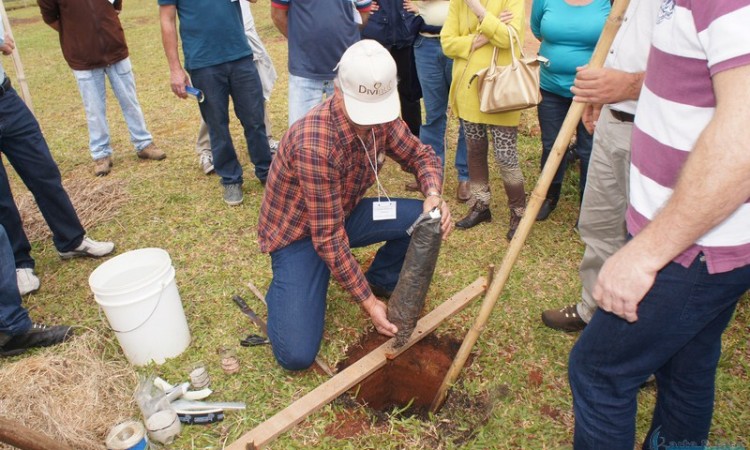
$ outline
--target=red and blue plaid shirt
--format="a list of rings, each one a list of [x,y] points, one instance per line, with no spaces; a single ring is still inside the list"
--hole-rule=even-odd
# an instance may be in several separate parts
[[[367,139],[360,140],[345,115],[341,94],[337,92],[333,97],[315,108],[291,127],[283,137],[270,169],[260,212],[258,235],[261,252],[272,252],[302,238],[311,237],[314,248],[330,269],[334,278],[358,301],[366,300],[371,292],[361,267],[351,253],[345,227],[345,220],[376,180],[366,153],[380,171],[387,155],[400,164],[403,169],[415,174],[423,192],[440,191],[442,184],[442,165],[431,147],[423,144],[412,134],[401,118],[375,127]]]

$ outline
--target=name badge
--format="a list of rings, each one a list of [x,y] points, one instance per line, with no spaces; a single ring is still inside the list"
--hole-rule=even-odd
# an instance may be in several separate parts
[[[396,201],[389,201],[385,202],[373,202],[373,221],[388,220],[392,220],[397,218],[396,209]]]

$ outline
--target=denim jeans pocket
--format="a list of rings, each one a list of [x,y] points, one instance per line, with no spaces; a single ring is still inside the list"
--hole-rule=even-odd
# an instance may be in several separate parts
[[[93,78],[93,71],[91,70],[75,70],[74,68],[73,72],[74,76],[75,77],[77,81],[84,81],[89,80]]]
[[[132,72],[132,65],[129,58],[125,58],[125,59],[114,64],[114,68],[118,75],[123,76],[121,75],[126,75]]]

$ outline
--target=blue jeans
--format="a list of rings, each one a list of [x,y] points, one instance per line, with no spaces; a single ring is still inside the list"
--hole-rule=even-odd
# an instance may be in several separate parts
[[[8,337],[20,334],[26,331],[32,326],[26,310],[21,305],[21,297],[16,282],[15,265],[13,255],[7,235],[4,228],[0,224],[0,346],[4,345],[3,340],[7,340]]]
[[[414,53],[417,69],[417,73],[422,91],[426,113],[426,118],[420,128],[419,138],[423,143],[431,146],[445,167],[445,135],[447,118],[446,114],[452,77],[452,69],[453,61],[444,55],[439,38],[430,38],[418,36],[414,44]],[[458,143],[456,151],[455,164],[458,174],[458,181],[468,181],[469,177],[468,172],[466,145],[463,124],[459,129]]]
[[[332,96],[334,92],[334,87],[333,80],[318,80],[301,77],[289,74],[288,89],[288,125],[290,126],[302,117],[313,108],[327,98]]]
[[[89,145],[92,158],[96,160],[112,155],[113,151],[110,142],[110,136],[106,113],[106,96],[105,75],[109,79],[113,92],[119,103],[130,133],[131,140],[137,151],[142,150],[153,142],[153,138],[147,129],[141,108],[137,98],[135,82],[130,59],[126,58],[107,67],[90,70],[73,70],[83,102],[87,119],[89,134]]]
[[[284,248],[271,252],[273,277],[266,296],[268,308],[268,334],[273,347],[274,356],[282,367],[289,370],[299,370],[307,368],[312,364],[318,352],[323,334],[330,270],[314,249],[311,238],[304,238],[294,242]],[[410,241],[406,231],[422,212],[423,201],[412,199],[394,199],[397,203],[397,220],[372,221],[374,199],[367,198],[361,201],[346,220],[345,227],[351,248],[367,246],[379,242],[386,242],[378,251],[365,276],[370,283],[391,291],[395,288]]]
[[[542,89],[542,101],[537,107],[543,150],[541,161],[541,168],[545,165],[569,108],[572,103],[572,98],[563,97]],[[580,159],[579,193],[582,198],[584,192],[593,142],[593,136],[586,131],[582,121],[577,126],[577,138],[576,151]],[[566,158],[563,158],[552,183],[557,184],[562,184],[567,164]]]
[[[259,75],[251,55],[238,60],[198,69],[190,70],[192,84],[204,92],[205,100],[199,104],[202,117],[208,126],[215,171],[220,176],[222,185],[241,184],[243,171],[236,154],[229,129],[229,96],[233,101],[235,113],[243,128],[250,160],[254,164],[256,177],[262,182],[266,180],[271,161],[271,155],[264,120],[264,99]]]
[[[82,242],[85,232],[67,193],[62,186],[60,173],[35,118],[12,87],[0,97],[0,150],[33,195],[39,209],[52,232],[54,245],[61,252],[73,250]],[[16,267],[21,268],[34,268],[34,261],[30,254],[31,246],[25,233],[19,212],[13,198],[5,167],[0,162],[0,223],[5,229],[12,248]]]
[[[721,336],[732,316],[738,300],[750,287],[750,265],[722,274],[709,274],[702,254],[687,268],[672,262],[658,273],[655,283],[638,307],[638,321],[631,323],[598,309],[571,352],[569,362],[569,379],[573,395],[575,422],[574,449],[633,450],[638,389],[652,373],[656,376],[658,394],[650,431],[643,448],[651,450],[651,441],[664,443],[677,442],[693,442],[698,445],[707,438],[713,411],[715,374],[721,351]]]

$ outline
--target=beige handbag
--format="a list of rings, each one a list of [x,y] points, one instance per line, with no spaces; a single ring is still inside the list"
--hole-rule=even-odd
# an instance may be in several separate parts
[[[494,48],[493,55],[490,67],[481,70],[473,76],[469,83],[477,78],[480,107],[481,113],[495,113],[525,109],[537,105],[541,100],[541,94],[539,89],[540,63],[536,58],[526,58],[516,32],[511,26],[507,26],[510,39],[512,62],[507,66],[497,66],[498,48]],[[521,50],[521,59],[517,58],[515,43]]]

